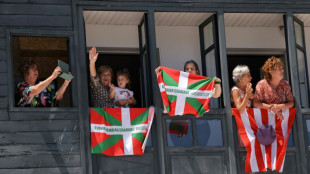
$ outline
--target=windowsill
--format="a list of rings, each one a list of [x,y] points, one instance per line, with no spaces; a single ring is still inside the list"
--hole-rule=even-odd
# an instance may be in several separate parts
[[[213,118],[218,119],[218,117],[220,117],[224,116],[226,112],[225,108],[210,108],[209,112],[204,113],[202,116],[203,117],[199,117],[200,119],[207,118],[211,119]],[[191,117],[197,118],[197,117],[191,114],[182,115],[178,116],[170,117],[167,113],[163,113],[162,111],[162,115],[168,118],[175,119],[180,119],[180,118],[186,119],[193,118]]]
[[[292,146],[288,147],[287,148],[287,152],[295,152],[296,150],[294,146],[290,147]],[[242,152],[246,152],[246,148],[241,146],[238,146],[239,151]]]
[[[67,111],[74,112],[79,112],[79,108],[75,107],[70,108],[64,107],[50,107],[46,108],[42,107],[12,107],[10,110],[10,112],[69,112]]]
[[[225,147],[223,146],[195,146],[197,147],[193,146],[167,146],[167,151],[172,152],[208,152],[212,151],[210,152],[221,151],[225,151]]]
[[[301,108],[301,113],[304,114],[310,114],[310,108]]]
[[[50,120],[48,121],[57,120],[79,120],[80,115],[79,113],[79,109],[77,108],[22,108],[14,107],[9,111],[10,113],[10,120],[12,120],[16,121],[21,120],[25,121],[26,120],[32,121],[41,120],[39,121],[46,120]]]

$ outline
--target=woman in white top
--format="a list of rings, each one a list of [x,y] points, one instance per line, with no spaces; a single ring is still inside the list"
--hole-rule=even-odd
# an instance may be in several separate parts
[[[232,107],[236,107],[241,114],[245,109],[245,108],[250,107],[252,106],[253,94],[253,90],[251,82],[252,77],[251,76],[248,66],[244,65],[239,65],[234,68],[232,77],[234,82],[235,82],[235,86],[232,88],[231,93]]]

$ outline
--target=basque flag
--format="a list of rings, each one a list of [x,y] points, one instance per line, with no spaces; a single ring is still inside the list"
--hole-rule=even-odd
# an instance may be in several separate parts
[[[275,114],[264,109],[254,108],[247,108],[241,115],[237,109],[233,107],[232,112],[235,117],[237,125],[238,131],[247,151],[247,154],[245,164],[245,172],[247,173],[263,171],[267,171],[267,168],[281,172],[283,171],[283,168],[285,159],[286,149],[290,131],[292,127],[296,112],[295,108],[281,110],[285,120],[278,119]],[[264,125],[271,125],[274,129],[276,133],[276,138],[274,142],[270,145],[263,145],[259,143],[256,136],[258,129]]]
[[[152,123],[154,116],[154,106],[149,108],[90,108],[91,126],[91,152],[94,154],[103,154],[111,156],[136,155],[143,155],[147,139]]]
[[[202,117],[203,113],[209,111],[209,100],[212,95],[212,91],[214,88],[214,78],[209,78],[202,76],[193,74],[164,67],[162,67],[161,71],[158,75],[157,78],[165,110],[170,116],[189,114],[193,114],[197,117]]]

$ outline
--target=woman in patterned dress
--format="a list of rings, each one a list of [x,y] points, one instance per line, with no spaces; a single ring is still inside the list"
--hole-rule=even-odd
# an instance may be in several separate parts
[[[54,85],[51,84],[57,77],[61,72],[61,68],[58,66],[55,68],[51,76],[50,76],[45,80],[41,82],[37,83],[38,75],[39,77],[38,66],[35,61],[25,61],[19,68],[20,72],[24,78],[23,82],[18,83],[16,91],[16,106],[25,107],[52,107],[56,105],[57,101],[62,100],[64,93],[70,82],[70,80],[65,80],[63,84],[57,92],[55,92]]]
[[[259,108],[263,108],[269,110],[273,112],[277,115],[279,119],[284,119],[281,110],[289,108],[294,107],[294,100],[290,85],[289,85],[288,81],[284,80],[284,72],[282,60],[273,56],[267,60],[262,68],[264,75],[264,79],[258,82],[255,93],[253,106]]]
[[[89,57],[90,77],[90,85],[91,105],[93,107],[103,107],[114,108],[114,101],[109,99],[110,89],[109,85],[111,84],[111,81],[113,77],[113,72],[111,67],[104,65],[105,66],[100,66],[96,72],[95,64],[99,54],[97,52],[95,47],[93,47],[89,52]]]

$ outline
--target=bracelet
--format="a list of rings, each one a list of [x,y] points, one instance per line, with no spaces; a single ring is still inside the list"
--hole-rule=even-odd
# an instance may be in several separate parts
[[[221,82],[219,82],[215,81],[215,84],[221,84]]]

